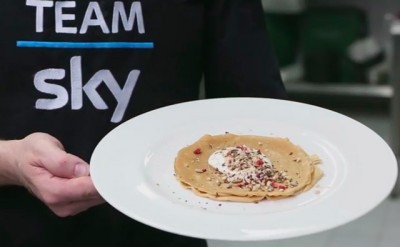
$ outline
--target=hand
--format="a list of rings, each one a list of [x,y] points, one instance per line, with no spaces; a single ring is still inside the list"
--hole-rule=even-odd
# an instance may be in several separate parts
[[[55,214],[61,217],[71,216],[77,214],[103,202],[103,200],[96,190],[89,175],[89,165],[81,159],[71,154],[65,152],[61,143],[56,139],[48,134],[40,133],[34,133],[19,141],[15,148],[16,164],[16,173],[17,179],[21,185],[25,187],[48,206]]]

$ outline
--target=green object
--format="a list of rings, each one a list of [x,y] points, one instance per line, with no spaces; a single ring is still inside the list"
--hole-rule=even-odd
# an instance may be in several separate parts
[[[278,60],[281,67],[283,67],[292,64],[296,61],[298,53],[299,31],[299,22],[300,14],[288,14],[266,13],[265,16],[268,32],[269,33],[273,48]]]
[[[300,47],[303,57],[305,72],[305,80],[313,82],[339,82],[343,83],[348,82],[358,82],[365,81],[365,68],[361,68],[355,64],[349,59],[347,51],[350,45],[357,40],[364,38],[368,35],[368,24],[365,12],[360,9],[352,7],[316,7],[310,9],[305,12],[301,22],[300,33]]]

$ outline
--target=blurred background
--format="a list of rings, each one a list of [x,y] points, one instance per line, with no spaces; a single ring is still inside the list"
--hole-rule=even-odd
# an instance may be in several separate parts
[[[399,157],[400,129],[400,0],[262,0],[265,14],[265,19],[273,46],[279,62],[282,76],[291,100],[302,102],[324,107],[349,116],[368,126],[382,137]],[[353,222],[329,231],[293,239],[266,242],[242,243],[208,241],[209,247],[270,247],[307,247],[343,247],[392,247],[399,246],[400,234],[400,199],[397,198],[400,190],[397,186],[390,196],[380,205],[368,214]]]
[[[282,76],[291,95],[299,97],[303,94],[317,96],[324,94],[346,96],[379,96],[389,98],[390,90],[385,90],[390,83],[390,72],[393,49],[391,28],[396,17],[400,12],[400,1],[395,0],[263,0],[266,21],[273,45],[281,67]]]

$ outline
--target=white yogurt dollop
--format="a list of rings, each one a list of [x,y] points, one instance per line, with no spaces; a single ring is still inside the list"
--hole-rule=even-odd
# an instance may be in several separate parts
[[[228,152],[228,150],[217,150],[209,157],[208,162],[212,167],[223,173],[227,173],[229,170],[228,166],[226,164],[228,161],[226,157],[226,155]]]
[[[208,161],[209,165],[226,176],[228,182],[233,182],[242,180],[245,181],[250,180],[254,178],[266,175],[267,170],[272,170],[272,163],[270,159],[265,155],[259,151],[261,150],[251,149],[243,145],[235,147],[229,147],[217,150],[209,157]]]

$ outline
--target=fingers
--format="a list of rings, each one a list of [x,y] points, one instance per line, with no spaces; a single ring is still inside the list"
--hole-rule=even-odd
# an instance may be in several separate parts
[[[44,163],[46,169],[54,175],[58,177],[67,178],[75,178],[79,177],[88,176],[90,171],[89,166],[85,161],[74,155],[66,153],[63,151],[57,150],[53,150],[53,152],[49,153],[48,160]]]
[[[47,134],[41,133],[36,133],[28,136],[23,140],[24,142],[25,152],[28,152],[32,154],[31,159],[24,162],[32,165],[45,168],[51,173],[56,176],[66,178],[71,178],[85,176],[89,176],[89,165],[85,161],[74,155],[68,153],[64,151],[63,145],[55,138]]]
[[[49,172],[58,177],[67,178],[73,178],[85,176],[89,176],[89,165],[85,161],[74,155],[67,153],[63,150],[56,146],[49,146],[47,149],[47,154],[48,155],[44,156],[42,164]]]
[[[51,184],[51,187],[41,188],[40,198],[57,216],[64,217],[77,214],[91,207],[99,204],[104,203],[104,200],[99,194],[95,188],[90,178],[91,177],[84,177],[69,179],[64,178],[52,177],[47,184]]]
[[[101,198],[101,197],[95,188],[90,178],[91,177],[83,177],[70,179],[55,177],[51,177],[48,181],[44,181],[40,184],[38,186],[39,195],[40,199],[48,205],[59,205],[64,203],[68,203],[82,201],[89,201],[89,200]]]
[[[85,211],[90,208],[101,204],[105,201],[101,198],[96,198],[87,201],[83,201],[67,203],[56,205],[49,206],[49,207],[57,216],[62,217],[66,217],[75,215]]]
[[[79,178],[69,179],[65,181],[66,182],[61,185],[60,183],[60,188],[59,193],[62,194],[66,201],[78,201],[90,199],[101,198],[101,197],[94,186],[94,185],[90,177],[81,177]]]

